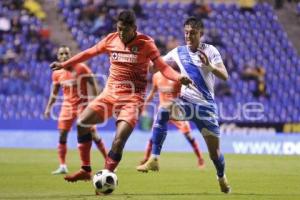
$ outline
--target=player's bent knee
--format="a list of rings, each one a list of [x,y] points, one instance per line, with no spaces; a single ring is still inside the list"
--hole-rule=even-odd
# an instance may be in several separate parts
[[[218,134],[211,131],[205,128],[204,127],[201,131],[201,132],[204,137],[211,136],[216,137],[214,138],[219,139],[219,135]]]

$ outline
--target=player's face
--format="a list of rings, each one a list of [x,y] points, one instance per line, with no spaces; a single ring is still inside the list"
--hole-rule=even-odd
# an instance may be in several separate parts
[[[185,40],[187,45],[190,46],[191,49],[197,49],[199,45],[201,36],[202,36],[202,31],[198,29],[193,27],[190,25],[186,25],[184,28],[184,32]]]
[[[136,26],[134,24],[133,26],[125,25],[120,21],[118,22],[117,23],[117,31],[119,35],[119,36],[123,43],[126,43],[133,39],[133,38],[135,35],[136,30]]]
[[[71,57],[71,53],[69,48],[67,47],[62,47],[60,48],[59,49],[57,54],[57,58],[59,62],[63,62],[67,60]]]

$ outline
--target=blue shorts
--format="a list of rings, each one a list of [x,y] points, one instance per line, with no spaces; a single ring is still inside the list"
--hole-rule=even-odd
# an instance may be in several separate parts
[[[185,120],[194,122],[198,129],[202,134],[203,136],[208,135],[212,135],[218,137],[220,136],[220,130],[218,120],[217,107],[215,103],[211,103],[207,105],[199,104],[192,103],[180,98],[179,98],[174,101],[176,106],[173,108],[179,108],[181,112],[176,112],[176,115],[172,114],[172,118],[174,118],[180,120]]]

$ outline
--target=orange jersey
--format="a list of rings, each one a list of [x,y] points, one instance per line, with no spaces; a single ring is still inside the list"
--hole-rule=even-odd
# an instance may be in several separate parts
[[[105,53],[109,53],[111,65],[110,70],[110,74],[108,78],[106,86],[103,92],[111,94],[117,97],[122,96],[122,94],[128,95],[129,94],[141,94],[144,96],[147,83],[146,78],[147,73],[150,60],[154,60],[160,57],[159,51],[155,45],[154,40],[150,37],[144,34],[138,33],[133,40],[125,44],[121,41],[117,32],[115,32],[110,34],[103,39],[98,43],[92,47],[78,54],[62,64],[64,68],[69,65],[86,60],[98,54]],[[170,73],[176,81],[177,75],[178,74]],[[165,66],[161,69],[168,71],[171,70]]]
[[[152,82],[153,86],[157,88],[159,93],[159,97],[160,105],[167,103],[178,97],[180,95],[181,85],[179,82],[177,82],[170,80],[166,78],[159,72],[158,72],[154,74],[152,79],[153,83]]]
[[[91,71],[85,64],[81,63],[77,64],[70,70],[61,69],[53,72],[52,77],[53,84],[58,84],[62,86],[63,88],[63,96],[64,100],[63,105],[66,105],[71,106],[75,109],[78,105],[82,103],[87,102],[87,76],[91,76]]]
[[[137,33],[136,37],[132,41],[125,45],[121,40],[117,32],[110,34],[105,38],[97,44],[98,53],[108,52],[110,59],[111,64],[110,71],[110,75],[108,79],[106,89],[111,93],[118,95],[134,93],[143,93],[144,95],[147,83],[146,78],[148,70],[149,62],[160,56],[160,54],[157,48],[154,43],[153,39],[143,34]]]

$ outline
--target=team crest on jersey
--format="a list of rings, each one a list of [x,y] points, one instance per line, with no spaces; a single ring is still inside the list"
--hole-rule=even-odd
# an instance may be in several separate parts
[[[137,63],[138,57],[139,56],[131,53],[123,52],[125,53],[119,52],[112,52],[111,57],[111,59],[118,62],[133,63]]]
[[[112,53],[112,58],[113,60],[117,60],[118,56],[119,55],[115,52]]]
[[[131,52],[136,53],[138,52],[138,47],[136,46],[132,46],[131,51]]]
[[[208,47],[208,44],[202,43],[200,43],[198,48],[201,50],[203,50]]]

